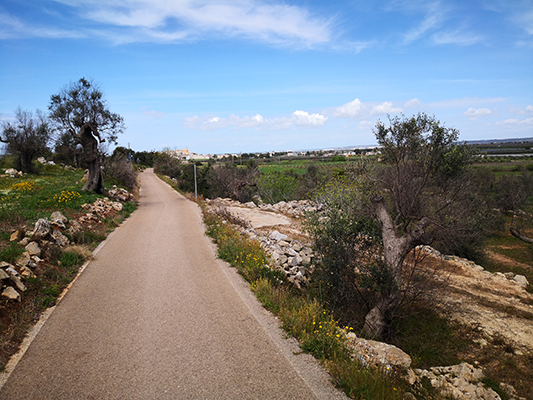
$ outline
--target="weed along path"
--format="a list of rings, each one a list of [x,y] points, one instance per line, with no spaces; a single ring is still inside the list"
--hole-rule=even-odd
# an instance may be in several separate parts
[[[215,257],[213,245],[204,234],[198,206],[182,197],[148,170],[141,174],[141,197],[139,209],[110,237],[53,312],[13,371],[0,391],[0,399],[314,399],[341,399],[345,396],[333,388],[327,375],[309,355],[297,354],[298,348],[293,341],[284,339],[275,319],[262,308],[236,273]]]

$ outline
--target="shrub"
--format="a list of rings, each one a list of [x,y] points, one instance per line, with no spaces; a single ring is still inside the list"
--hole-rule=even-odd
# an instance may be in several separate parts
[[[300,180],[295,174],[288,171],[274,171],[267,173],[262,173],[257,182],[258,192],[264,202],[274,204],[283,201],[289,201],[297,199],[297,191],[299,187],[299,182]]]
[[[118,153],[117,154],[106,159],[103,172],[104,180],[110,183],[116,184],[119,186],[124,186],[131,190],[136,186],[136,177],[131,163],[127,161],[125,157],[122,154]]]

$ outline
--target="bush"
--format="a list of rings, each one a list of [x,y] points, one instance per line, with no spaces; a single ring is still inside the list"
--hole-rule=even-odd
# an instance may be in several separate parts
[[[131,190],[136,187],[136,177],[131,163],[127,161],[123,155],[117,152],[117,155],[107,158],[104,164],[103,176],[104,180],[108,183],[116,184],[118,186],[124,186]]]
[[[257,182],[258,192],[264,202],[274,204],[283,201],[289,201],[298,199],[297,192],[299,188],[300,179],[293,173],[284,171],[281,172],[275,171],[267,173],[262,173]]]
[[[314,290],[318,292],[330,309],[349,323],[361,327],[364,317],[374,303],[378,293],[389,290],[392,281],[390,272],[381,260],[381,232],[378,225],[368,214],[360,211],[363,207],[360,184],[337,180],[327,184],[317,195],[317,201],[325,205],[325,212],[310,214],[305,221],[305,227],[315,242],[315,249],[319,256],[312,279]]]
[[[259,175],[259,171],[255,165],[248,165],[244,167],[232,164],[214,166],[210,171],[207,181],[209,185],[209,193],[211,198],[221,197],[234,199],[244,203],[251,201],[256,192],[256,181]]]

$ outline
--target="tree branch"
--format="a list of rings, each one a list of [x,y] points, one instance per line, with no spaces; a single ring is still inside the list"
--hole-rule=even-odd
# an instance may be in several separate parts
[[[511,234],[515,237],[519,239],[524,242],[528,243],[533,244],[533,238],[531,238],[522,234],[519,230],[515,228],[511,225],[509,228]]]

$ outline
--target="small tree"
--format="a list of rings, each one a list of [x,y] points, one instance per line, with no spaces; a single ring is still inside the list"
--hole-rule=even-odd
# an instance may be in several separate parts
[[[419,285],[416,280],[424,274],[415,264],[405,262],[408,255],[419,245],[431,244],[445,251],[458,251],[472,243],[479,243],[479,238],[486,234],[487,206],[479,197],[468,170],[470,155],[467,146],[455,143],[459,134],[455,129],[443,127],[434,117],[421,114],[410,118],[389,118],[389,125],[378,122],[374,132],[381,149],[381,160],[373,165],[350,165],[345,168],[345,175],[337,177],[343,184],[338,183],[321,191],[323,197],[318,199],[326,208],[325,214],[309,219],[310,231],[314,237],[317,250],[321,257],[317,269],[322,275],[326,290],[348,300],[356,299],[355,306],[367,310],[362,323],[363,330],[370,336],[386,338],[397,310],[410,297],[423,295],[428,289],[426,284]],[[330,299],[337,307],[346,309],[338,299]],[[413,260],[419,258],[414,253]],[[351,295],[350,290],[357,294]]]
[[[32,161],[38,156],[45,152],[52,135],[52,130],[46,117],[41,111],[37,110],[35,118],[31,111],[24,110],[19,107],[15,112],[15,122],[11,123],[6,121],[2,121],[2,132],[0,135],[0,141],[7,144],[7,152],[19,156],[20,170],[27,173],[32,171]]]
[[[68,133],[82,145],[84,160],[87,164],[89,171],[89,176],[83,190],[90,190],[100,194],[103,192],[103,184],[101,168],[102,162],[98,149],[98,142],[103,143],[106,139],[115,144],[118,135],[125,130],[123,119],[120,115],[113,113],[109,110],[102,91],[98,85],[82,77],[79,81],[71,83],[59,91],[59,93],[51,96],[49,108],[50,112],[50,117],[64,133]]]
[[[422,113],[410,118],[389,117],[389,126],[378,122],[374,131],[377,141],[380,146],[384,164],[375,177],[374,193],[372,197],[374,216],[380,225],[382,237],[384,262],[394,280],[394,288],[379,300],[366,316],[364,329],[368,335],[384,337],[391,323],[391,316],[399,304],[403,278],[402,274],[404,261],[407,255],[418,245],[429,245],[434,241],[445,237],[448,232],[458,237],[469,229],[465,224],[469,217],[465,212],[471,211],[471,207],[456,207],[459,202],[468,201],[468,182],[464,175],[466,167],[469,163],[470,155],[465,145],[457,144],[458,132],[455,128],[445,128],[434,118]]]
[[[259,171],[256,165],[252,163],[242,167],[236,166],[235,164],[219,165],[214,166],[209,172],[208,181],[210,189],[210,197],[220,197],[231,198],[243,202],[250,201],[255,193],[257,179],[259,175]]]

